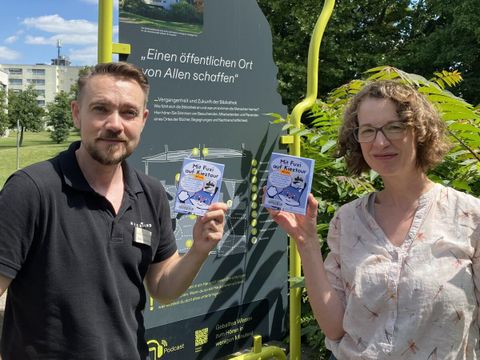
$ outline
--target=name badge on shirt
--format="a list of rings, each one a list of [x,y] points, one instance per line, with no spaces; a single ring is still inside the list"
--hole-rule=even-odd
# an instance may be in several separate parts
[[[151,246],[151,239],[152,233],[148,230],[139,227],[135,227],[134,234],[134,242],[142,244],[149,246]]]

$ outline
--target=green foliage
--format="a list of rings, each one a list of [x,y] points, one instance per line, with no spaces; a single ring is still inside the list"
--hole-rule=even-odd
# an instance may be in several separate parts
[[[193,5],[186,0],[182,0],[181,2],[173,4],[172,5],[170,10],[166,10],[160,6],[149,5],[140,0],[125,0],[120,2],[120,15],[123,16],[129,13],[152,19],[177,22],[201,24],[203,21],[203,17],[201,13],[197,11]]]
[[[407,71],[425,75],[430,74],[439,69],[458,70],[464,75],[464,81],[455,87],[455,91],[472,104],[480,104],[480,94],[477,87],[480,82],[480,33],[478,25],[480,21],[480,9],[478,0],[458,0],[454,2],[442,0],[426,0],[413,2],[410,21],[411,27],[401,49],[387,53],[386,61],[395,65]]]
[[[52,130],[50,134],[52,140],[58,144],[63,142],[67,140],[71,127],[73,126],[70,108],[70,104],[71,100],[69,96],[66,92],[62,91],[55,96],[54,102],[47,104],[47,125],[52,127]]]
[[[359,2],[355,0],[337,1],[323,39],[320,51],[319,84],[318,94],[323,95],[342,84],[360,75],[363,70],[384,63],[385,55],[402,44],[402,38],[408,31],[409,0],[378,0]],[[313,0],[257,0],[269,22],[272,30],[274,59],[279,69],[279,91],[290,110],[305,94],[307,56],[312,32],[323,7],[323,1]]]
[[[44,126],[44,119],[43,121],[44,112],[43,108],[37,104],[37,95],[32,85],[25,90],[18,92],[9,91],[8,98],[8,120],[10,128],[17,128],[17,120],[21,128],[20,145],[21,146],[23,142],[23,135],[25,130],[37,132],[42,130]]]
[[[427,76],[440,69],[459,70],[464,76],[464,81],[455,87],[458,94],[471,103],[480,104],[480,93],[477,88],[480,81],[480,34],[478,25],[480,21],[480,7],[477,0],[459,0],[454,2],[442,0],[425,0],[421,1],[399,0],[373,0],[369,1],[343,0],[337,2],[325,33],[320,50],[319,85],[318,93],[322,99],[335,88],[353,79],[360,79],[363,71],[387,63],[410,72]],[[271,26],[273,45],[273,56],[279,71],[279,92],[290,110],[305,96],[307,53],[312,32],[324,2],[316,0],[257,0]]]
[[[302,303],[302,313],[306,315],[301,317],[300,321],[301,325],[301,335],[308,345],[313,349],[315,353],[315,357],[309,357],[310,360],[315,360],[328,359],[328,351],[323,344],[324,344],[325,340],[325,336],[319,328],[315,318],[312,313],[312,311],[308,302],[308,299],[305,294],[303,305]]]
[[[77,97],[78,86],[76,82],[70,86],[69,96],[73,99]],[[92,69],[94,67],[90,66],[84,66],[79,70],[78,77],[79,78],[82,76],[84,76],[89,73]]]
[[[443,71],[435,72],[434,77],[429,80],[419,75],[408,73],[393,67],[383,66],[370,69],[364,75],[364,79],[352,81],[333,90],[324,101],[318,100],[307,117],[308,126],[302,125],[300,130],[289,123],[289,116],[285,120],[276,115],[274,122],[285,122],[283,129],[291,134],[302,135],[302,156],[315,159],[315,174],[312,191],[319,202],[318,231],[322,244],[323,255],[328,253],[328,248],[324,240],[328,231],[328,225],[338,207],[352,200],[382,187],[381,178],[373,171],[358,177],[349,176],[343,160],[335,157],[335,147],[344,108],[350,98],[360,90],[366,82],[384,79],[396,79],[407,83],[415,87],[429,99],[438,109],[447,125],[452,148],[442,163],[430,172],[429,177],[433,180],[480,197],[480,114],[480,110],[450,92],[445,87],[457,86],[463,79],[457,71]],[[305,306],[302,318],[302,330],[306,340],[322,354],[325,350],[323,346],[324,339],[311,313],[311,309]],[[303,278],[291,279],[295,287],[303,286]],[[304,293],[305,301],[308,296]]]
[[[193,23],[197,23],[201,24],[203,21],[203,15],[198,13],[193,5],[185,1],[174,4],[172,4],[171,9],[169,13],[170,19],[173,21]]]
[[[139,15],[149,17],[160,19],[164,19],[166,16],[166,11],[161,7],[157,6],[153,6],[145,4],[142,0],[124,0],[120,5],[120,12],[128,12]]]
[[[3,136],[5,132],[8,128],[7,101],[7,94],[5,90],[4,89],[0,89],[0,136]]]

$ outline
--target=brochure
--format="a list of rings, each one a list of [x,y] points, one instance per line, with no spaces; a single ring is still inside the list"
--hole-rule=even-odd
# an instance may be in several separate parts
[[[178,213],[204,215],[210,205],[218,200],[222,183],[224,168],[224,164],[215,163],[202,160],[185,158],[183,162],[176,194],[175,205],[174,210]]]
[[[266,193],[264,197],[264,206],[268,208],[301,214],[305,214],[307,205],[308,194],[310,193],[313,178],[314,166],[314,160],[295,156],[278,153],[272,153],[268,167],[268,175],[266,189]]]

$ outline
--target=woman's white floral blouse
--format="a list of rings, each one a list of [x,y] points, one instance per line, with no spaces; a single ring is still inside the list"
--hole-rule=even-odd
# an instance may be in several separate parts
[[[429,359],[480,359],[478,305],[480,298],[480,200],[471,196],[437,184],[431,190],[420,197],[419,204],[410,230],[403,244],[399,248],[390,243],[372,215],[375,193],[354,201],[340,208],[330,225],[328,243],[331,251],[324,262],[330,281],[345,303],[345,312],[343,326],[346,333],[338,342],[327,339],[327,345],[339,360],[370,359]]]

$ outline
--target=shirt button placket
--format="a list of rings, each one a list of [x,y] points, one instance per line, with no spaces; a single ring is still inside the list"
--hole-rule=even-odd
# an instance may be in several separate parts
[[[388,274],[388,283],[389,291],[388,308],[389,308],[387,321],[386,322],[386,327],[385,331],[389,334],[386,334],[386,340],[392,345],[395,326],[397,315],[397,307],[398,285],[399,278],[400,272],[400,261],[399,254],[397,250],[390,251],[391,257],[391,265]]]

